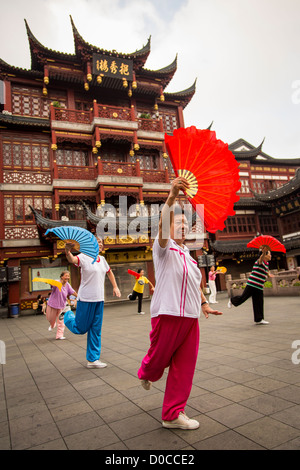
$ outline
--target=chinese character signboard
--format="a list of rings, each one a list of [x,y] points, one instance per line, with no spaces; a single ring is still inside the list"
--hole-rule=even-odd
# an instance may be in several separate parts
[[[133,80],[133,62],[132,60],[115,57],[99,54],[93,53],[93,74],[117,78],[120,79],[125,79],[131,81]]]
[[[278,216],[283,215],[294,212],[300,209],[300,199],[299,197],[295,197],[297,198],[292,199],[288,202],[280,204],[277,204],[275,207],[275,211]]]

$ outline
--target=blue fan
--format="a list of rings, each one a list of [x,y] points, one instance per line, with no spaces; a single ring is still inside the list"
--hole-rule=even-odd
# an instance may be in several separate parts
[[[75,250],[83,253],[92,258],[93,258],[92,264],[96,261],[99,253],[99,246],[96,237],[92,233],[85,229],[79,227],[71,226],[62,226],[46,230],[45,236],[51,232],[61,239],[67,243],[73,243]]]

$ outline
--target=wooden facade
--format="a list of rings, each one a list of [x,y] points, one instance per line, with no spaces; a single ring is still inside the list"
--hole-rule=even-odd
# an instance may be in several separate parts
[[[60,225],[76,225],[95,232],[107,204],[117,209],[116,217],[142,215],[158,222],[159,206],[165,202],[173,175],[164,142],[164,134],[184,126],[183,112],[195,93],[195,82],[183,91],[168,94],[165,90],[177,70],[177,56],[170,65],[158,70],[150,70],[144,67],[150,52],[150,40],[140,49],[130,54],[107,51],[87,43],[80,35],[71,18],[75,49],[74,55],[48,49],[37,40],[25,20],[31,55],[31,70],[14,67],[0,59],[0,212],[2,216],[0,227],[1,305],[17,303],[25,310],[31,307],[39,293],[47,297],[48,290],[38,290],[31,279],[35,276],[58,278],[61,269],[70,268],[72,286],[77,290],[79,283],[79,270],[69,266],[64,255],[64,244],[60,240],[44,236],[47,229]],[[293,229],[277,212],[276,205],[261,197],[293,182],[300,160],[277,160],[263,153],[261,144],[257,149],[242,139],[228,146],[240,163],[241,197],[235,207],[236,215],[227,219],[225,231],[206,236],[204,246],[207,252],[213,254],[217,262],[234,271],[250,256],[245,247],[246,242],[258,233],[271,234],[282,238],[289,231],[300,232],[292,218]],[[105,240],[105,255],[115,274],[124,299],[132,287],[132,280],[126,269],[143,267],[154,284],[150,233],[138,237],[120,236],[119,232],[114,236],[107,236]],[[17,276],[8,279],[8,266],[21,274],[21,283]],[[123,214],[119,202],[121,196],[126,196],[127,214]],[[109,284],[105,292],[105,300],[112,300]],[[193,253],[196,258],[202,251]]]
[[[177,69],[177,56],[170,65],[156,71],[145,68],[145,63],[150,53],[151,39],[140,49],[130,54],[107,51],[87,43],[80,35],[71,17],[75,48],[74,55],[48,49],[37,40],[25,20],[31,55],[31,70],[13,67],[0,59],[0,147],[1,179],[0,202],[3,218],[0,227],[0,266],[20,268],[22,283],[17,280],[1,284],[2,303],[19,303],[22,309],[30,308],[38,293],[46,296],[47,290],[38,291],[31,281],[34,274],[58,276],[60,268],[67,266],[62,243],[58,239],[45,238],[45,229],[57,225],[77,225],[96,232],[97,215],[108,205],[115,207],[119,216],[119,196],[126,196],[129,215],[151,214],[150,204],[159,207],[166,199],[172,174],[164,143],[164,134],[184,125],[183,110],[195,93],[195,84],[177,93],[166,93],[165,90]],[[127,273],[128,262],[134,270],[142,266],[154,283],[150,239],[146,235],[134,238],[117,236],[105,239],[105,255],[111,264],[125,299],[132,286],[132,279]],[[78,271],[70,268],[72,285],[76,289],[80,283]],[[110,289],[106,289],[106,299],[110,300]]]

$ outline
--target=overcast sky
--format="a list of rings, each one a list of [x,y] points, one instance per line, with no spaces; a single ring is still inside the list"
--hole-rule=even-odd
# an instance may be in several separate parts
[[[26,19],[33,34],[46,47],[63,52],[74,53],[73,38],[69,15],[71,15],[79,32],[86,41],[101,48],[126,53],[130,53],[142,47],[151,35],[151,52],[146,63],[145,68],[156,70],[170,64],[178,52],[178,68],[166,91],[174,92],[186,89],[197,79],[196,93],[184,112],[185,126],[194,125],[199,128],[207,128],[212,121],[218,138],[230,144],[241,137],[256,147],[265,139],[263,147],[264,152],[275,158],[300,158],[300,0],[8,0],[0,0],[0,58],[14,66],[31,69],[30,55],[24,20]]]

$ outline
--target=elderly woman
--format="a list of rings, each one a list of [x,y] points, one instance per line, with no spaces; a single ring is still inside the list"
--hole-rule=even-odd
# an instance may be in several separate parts
[[[185,237],[188,230],[187,221],[181,210],[177,213],[173,206],[180,191],[188,189],[188,182],[182,176],[173,180],[169,195],[163,208],[159,225],[159,233],[153,244],[153,257],[156,280],[156,286],[150,307],[151,317],[150,347],[141,364],[138,375],[144,388],[148,391],[152,382],[159,380],[162,376],[165,368],[169,367],[162,411],[162,426],[168,428],[195,429],[199,427],[198,421],[188,418],[184,411],[191,389],[197,359],[199,344],[199,319],[201,307],[206,318],[211,314],[221,314],[221,312],[211,309],[200,288],[201,280],[201,273],[195,260],[190,256],[188,248],[184,244]]]
[[[87,333],[87,350],[86,354],[87,362],[87,368],[103,368],[108,365],[100,360],[101,348],[101,335],[103,315],[104,299],[104,284],[106,275],[108,276],[113,288],[113,295],[120,297],[121,295],[115,279],[115,277],[104,257],[98,255],[97,261],[92,264],[92,259],[86,255],[81,253],[75,257],[71,252],[72,244],[66,244],[65,250],[68,261],[81,269],[81,281],[78,293],[78,297],[76,315],[71,311],[64,313],[64,324],[75,334],[83,334]],[[97,238],[99,247],[99,253],[103,248],[103,243],[101,238]]]

